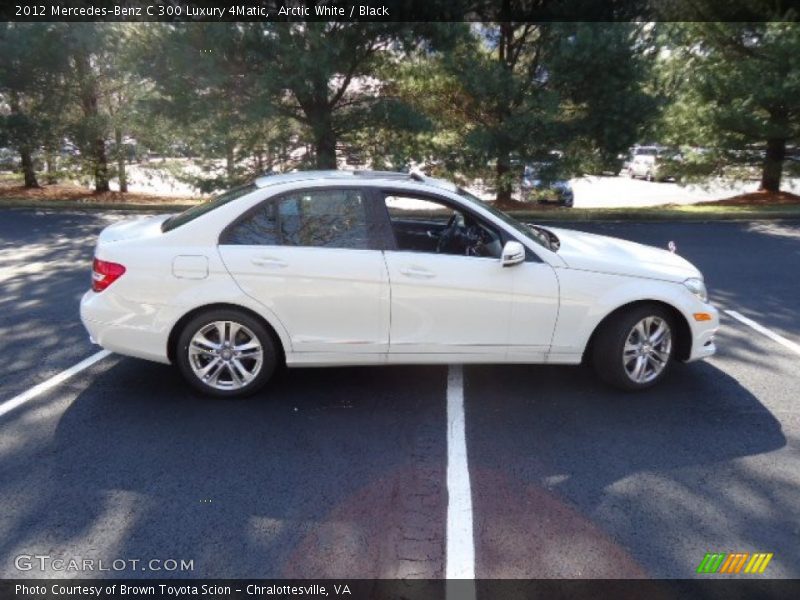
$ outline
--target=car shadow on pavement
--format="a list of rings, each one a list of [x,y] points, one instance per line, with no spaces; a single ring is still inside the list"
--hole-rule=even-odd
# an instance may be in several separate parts
[[[800,253],[800,224],[796,221],[726,221],[695,223],[658,222],[646,223],[616,222],[580,222],[568,223],[563,226],[605,235],[618,237],[663,248],[672,239],[677,245],[677,252],[698,267],[704,275],[708,286],[711,303],[721,308],[736,310],[793,339],[800,336],[800,317],[795,300],[800,294],[800,279],[791,275]]]
[[[479,577],[691,577],[705,551],[774,551],[784,565],[800,564],[793,523],[800,522],[800,485],[766,468],[777,456],[758,456],[780,450],[781,462],[800,465],[800,457],[788,447],[780,423],[757,398],[732,377],[706,361],[689,365],[677,365],[672,375],[654,389],[638,394],[622,393],[602,385],[588,369],[571,367],[471,367],[466,374],[467,442],[472,475]]]
[[[166,558],[194,560],[194,572],[118,573],[127,576],[210,577],[366,577],[441,576],[446,502],[444,467],[446,460],[445,367],[308,369],[288,370],[259,395],[246,400],[220,401],[195,395],[172,368],[131,359],[123,359],[91,379],[56,422],[53,440],[24,459],[17,453],[14,467],[3,465],[4,488],[36,489],[36,497],[24,506],[11,506],[16,515],[0,544],[1,557],[25,551],[102,558]]]
[[[0,227],[0,353],[6,359],[0,367],[0,399],[11,397],[85,357],[90,347],[87,334],[78,317],[79,298],[90,288],[90,275],[95,235],[114,218],[96,213],[48,213],[45,219],[38,210],[5,210]]]

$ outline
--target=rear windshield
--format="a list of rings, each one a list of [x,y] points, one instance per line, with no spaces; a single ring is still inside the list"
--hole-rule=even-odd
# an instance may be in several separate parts
[[[194,206],[165,220],[161,225],[162,232],[167,232],[183,225],[221,206],[238,198],[248,194],[257,189],[255,183],[251,183],[234,188],[203,203]]]

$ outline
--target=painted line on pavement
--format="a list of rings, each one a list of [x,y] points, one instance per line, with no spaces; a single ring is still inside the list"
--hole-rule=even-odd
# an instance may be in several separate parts
[[[797,354],[800,355],[800,345],[770,330],[765,327],[733,310],[724,310],[725,313],[769,338]]]
[[[40,383],[26,391],[0,404],[0,417],[1,417],[30,400],[55,387],[64,382],[73,376],[112,354],[107,350],[102,350],[59,373],[45,381]]]
[[[448,580],[457,579],[475,580],[475,554],[473,534],[473,512],[466,442],[464,403],[464,387],[463,366],[454,364],[448,368],[447,397],[447,449],[447,487],[448,495],[446,541],[446,562],[445,575]],[[454,597],[457,588],[460,599],[474,596],[474,581],[471,586],[472,593],[464,597],[464,586],[452,587],[448,585],[446,593],[447,597]]]

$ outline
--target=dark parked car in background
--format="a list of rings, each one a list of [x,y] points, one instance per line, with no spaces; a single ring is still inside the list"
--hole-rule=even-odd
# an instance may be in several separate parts
[[[535,201],[539,203],[555,203],[568,207],[572,207],[574,202],[574,193],[570,183],[560,171],[558,158],[550,160],[532,163],[524,167],[521,185],[521,193],[523,201]]]

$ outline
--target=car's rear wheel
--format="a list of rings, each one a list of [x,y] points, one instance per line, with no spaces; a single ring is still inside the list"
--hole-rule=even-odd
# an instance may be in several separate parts
[[[243,312],[235,310],[212,310],[195,317],[184,328],[179,337],[175,355],[178,366],[187,382],[202,393],[216,397],[229,398],[249,395],[259,390],[268,382],[277,367],[278,355],[272,336],[260,321]]]
[[[662,307],[655,305],[642,305],[616,315],[600,327],[593,345],[592,357],[594,366],[601,379],[614,386],[629,391],[634,391],[648,388],[654,385],[666,375],[673,361],[674,337],[674,328],[671,316]]]

